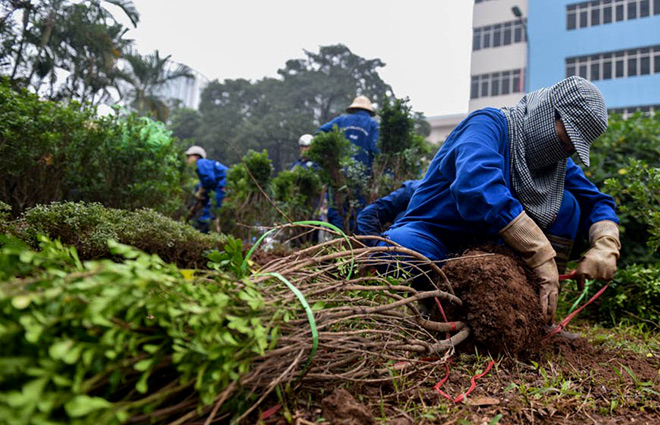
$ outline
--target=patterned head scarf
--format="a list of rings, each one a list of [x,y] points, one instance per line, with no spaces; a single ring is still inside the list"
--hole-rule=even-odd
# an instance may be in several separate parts
[[[545,230],[553,223],[561,205],[563,194],[567,159],[570,155],[563,149],[555,128],[555,115],[559,115],[582,163],[589,166],[589,151],[591,143],[601,135],[607,127],[607,113],[603,96],[593,84],[582,78],[573,76],[563,80],[549,88],[544,88],[527,94],[512,108],[501,108],[507,119],[509,133],[511,181],[515,197],[522,203],[525,211]]]

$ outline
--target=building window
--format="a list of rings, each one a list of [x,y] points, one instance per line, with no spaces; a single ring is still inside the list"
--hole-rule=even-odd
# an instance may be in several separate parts
[[[565,71],[567,77],[575,75],[594,81],[603,80],[608,80],[614,78],[627,78],[644,75],[656,74],[660,74],[660,44],[652,47],[646,47],[621,51],[609,52],[586,56],[565,58]]]
[[[515,20],[493,25],[484,26],[473,29],[473,51],[484,49],[510,45],[514,43],[526,42],[524,27],[526,23],[520,20]]]
[[[512,93],[519,93],[523,91],[524,69],[512,70],[472,76],[471,79],[470,98],[474,99],[486,97],[491,97],[503,95],[508,95]]]
[[[625,120],[634,114],[640,112],[648,115],[660,113],[660,105],[644,105],[642,106],[635,106],[620,108],[614,108],[608,109],[608,114],[614,114],[621,115]]]
[[[475,51],[480,50],[481,46],[481,29],[479,28],[475,28],[473,34],[473,51]]]
[[[566,6],[566,30],[574,30],[611,23],[614,21],[619,22],[627,20],[634,20],[660,14],[660,0],[596,0],[570,4]]]

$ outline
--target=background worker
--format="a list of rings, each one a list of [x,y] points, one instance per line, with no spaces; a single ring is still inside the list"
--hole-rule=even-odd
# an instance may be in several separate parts
[[[317,169],[320,167],[309,158],[308,154],[313,138],[312,134],[304,134],[299,138],[298,143],[300,151],[300,156],[292,165],[289,169],[291,171],[297,167]]]
[[[365,96],[357,96],[346,110],[347,114],[338,117],[322,125],[316,132],[331,132],[335,125],[352,144],[358,147],[358,152],[353,158],[363,166],[365,175],[370,176],[375,156],[380,153],[377,144],[379,132],[379,124],[374,118],[376,112],[370,100]],[[366,204],[366,200],[362,194],[358,193],[356,188],[348,188],[354,192],[354,196],[357,202],[353,207],[353,212],[349,222],[349,229],[343,229],[343,219],[350,209],[348,205],[335,205],[334,194],[329,194],[329,201],[328,218],[329,222],[339,228],[351,233],[355,230],[355,222],[357,214]]]
[[[614,275],[620,247],[618,225],[613,198],[600,192],[569,157],[575,153],[584,166],[589,166],[589,146],[607,129],[607,112],[602,94],[593,84],[579,77],[570,77],[552,86],[526,94],[514,107],[501,109],[487,108],[473,112],[455,128],[434,158],[424,178],[413,195],[406,213],[383,234],[391,240],[421,253],[433,261],[445,260],[451,253],[458,253],[472,244],[500,239],[520,255],[535,274],[540,284],[541,311],[547,322],[553,322],[559,286],[555,249],[569,252],[578,233],[588,236],[591,246],[577,268],[579,283],[587,279],[611,280]],[[553,247],[552,238],[558,238],[564,242]]]
[[[211,210],[210,193],[215,192],[216,209],[220,208],[225,197],[226,173],[228,168],[218,161],[206,159],[206,152],[201,146],[192,146],[184,153],[187,157],[187,163],[196,167],[196,172],[199,178],[199,182],[195,187],[195,193],[196,201],[189,210],[187,220],[193,220],[192,225],[202,233],[208,233],[211,229],[211,223],[216,222],[215,230],[219,231],[217,224],[216,217]]]
[[[386,230],[387,226],[393,223],[405,213],[414,192],[422,181],[420,180],[410,180],[402,183],[401,187],[387,195],[366,206],[357,216],[357,229],[355,233],[358,235],[371,236],[379,236]],[[379,242],[374,239],[365,239],[361,241],[369,246],[376,246]]]

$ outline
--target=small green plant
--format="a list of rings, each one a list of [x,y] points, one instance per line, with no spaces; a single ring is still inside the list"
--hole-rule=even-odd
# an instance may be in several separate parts
[[[391,192],[399,187],[403,181],[420,178],[424,169],[424,159],[430,152],[430,146],[424,141],[424,137],[416,133],[415,116],[410,105],[408,99],[396,99],[384,103],[379,112],[381,123],[379,137],[379,144],[381,153],[375,162],[370,190],[370,199],[374,200]]]
[[[267,150],[263,150],[261,153],[250,150],[243,158],[241,162],[232,166],[227,175],[226,198],[220,211],[220,220],[223,231],[246,240],[250,240],[260,232],[257,227],[272,224],[278,216],[276,211],[264,195],[270,192],[271,175],[273,171],[272,163],[268,158]]]

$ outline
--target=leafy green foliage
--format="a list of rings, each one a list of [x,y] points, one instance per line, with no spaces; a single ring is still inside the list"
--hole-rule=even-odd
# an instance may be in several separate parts
[[[0,29],[2,44],[0,51],[0,72],[8,76],[14,86],[29,88],[53,100],[70,99],[97,104],[108,99],[118,91],[117,83],[121,74],[118,64],[121,53],[127,51],[132,41],[125,38],[127,30],[105,6],[109,4],[118,6],[135,27],[140,17],[131,0],[85,0],[79,1],[55,0],[51,1],[3,1],[3,14]]]
[[[273,169],[266,150],[259,153],[251,150],[243,158],[242,162],[231,167],[227,175],[226,198],[220,211],[221,229],[243,239],[249,239],[260,232],[247,226],[271,225],[276,217],[275,212],[268,200],[262,194],[261,190],[268,193]],[[254,182],[258,182],[259,188]]]
[[[657,235],[658,230],[657,217],[658,202],[657,197],[657,172],[653,170],[660,167],[660,114],[648,116],[639,113],[624,120],[617,116],[610,116],[608,129],[591,148],[591,166],[585,170],[585,175],[600,188],[614,197],[617,202],[621,221],[622,247],[620,264],[642,263],[653,264],[660,261],[660,254],[649,254],[649,247],[653,249],[656,239],[649,240],[648,234]]]
[[[253,358],[264,353],[270,339],[278,337],[262,324],[258,314],[264,302],[258,290],[248,281],[240,281],[216,272],[193,281],[184,279],[175,266],[166,264],[159,258],[116,243],[109,244],[112,255],[123,260],[119,263],[108,260],[80,263],[74,250],[43,238],[40,251],[18,251],[10,245],[0,248],[0,262],[6,275],[0,288],[0,307],[3,317],[0,329],[0,417],[9,423],[36,424],[117,424],[142,414],[157,422],[169,422],[186,413],[185,409],[158,409],[176,404],[175,400],[186,398],[204,405],[210,404],[222,390],[249,370]]]
[[[649,236],[647,243],[648,248],[651,255],[660,248],[660,167],[652,168],[642,161],[631,159],[619,178],[611,178],[605,181],[605,185],[608,191],[616,194],[618,204],[621,217],[627,221],[633,220],[646,226]],[[639,257],[637,261],[644,261]]]
[[[166,261],[175,263],[182,267],[191,268],[205,264],[204,251],[221,248],[227,239],[224,235],[212,234],[201,234],[192,227],[166,217],[152,210],[145,209],[130,211],[106,208],[97,203],[66,202],[38,206],[25,212],[17,225],[16,233],[33,246],[37,247],[39,235],[45,235],[53,239],[59,239],[65,244],[74,246],[82,259],[108,258],[110,254],[107,244],[108,239],[118,240],[122,243],[129,244],[149,253],[157,255]]]
[[[320,176],[322,181],[326,184],[335,189],[343,187],[347,183],[345,175],[342,170],[351,163],[355,148],[339,129],[335,126],[331,132],[323,132],[316,135],[313,140],[308,153],[310,159],[320,166]]]
[[[110,207],[130,209],[149,207],[164,213],[172,213],[181,207],[181,186],[185,178],[185,164],[180,143],[171,137],[163,124],[133,115],[125,117],[114,116],[97,118],[93,109],[82,109],[75,103],[68,105],[40,100],[37,96],[26,91],[14,91],[5,82],[0,87],[0,145],[0,199],[12,206],[13,214],[17,215],[32,206],[63,200],[96,201]]]
[[[320,202],[320,198],[322,191],[322,185],[317,171],[310,168],[297,167],[290,171],[282,171],[272,180],[272,190],[274,198],[280,208],[288,215],[291,220],[296,221],[306,220],[312,218],[315,210]]]
[[[639,321],[648,322],[656,324],[660,323],[660,265],[649,266],[633,265],[619,270],[614,281],[610,285],[610,287],[602,298],[598,306],[601,317],[612,324],[616,324],[622,321],[634,322]]]
[[[424,167],[424,159],[430,152],[430,147],[424,140],[423,136],[416,132],[424,130],[416,125],[416,115],[408,103],[408,99],[394,99],[393,101],[384,103],[379,112],[381,119],[379,141],[381,155],[376,159],[373,172],[373,181],[370,192],[371,199],[375,200],[397,189],[404,181],[421,178]]]

